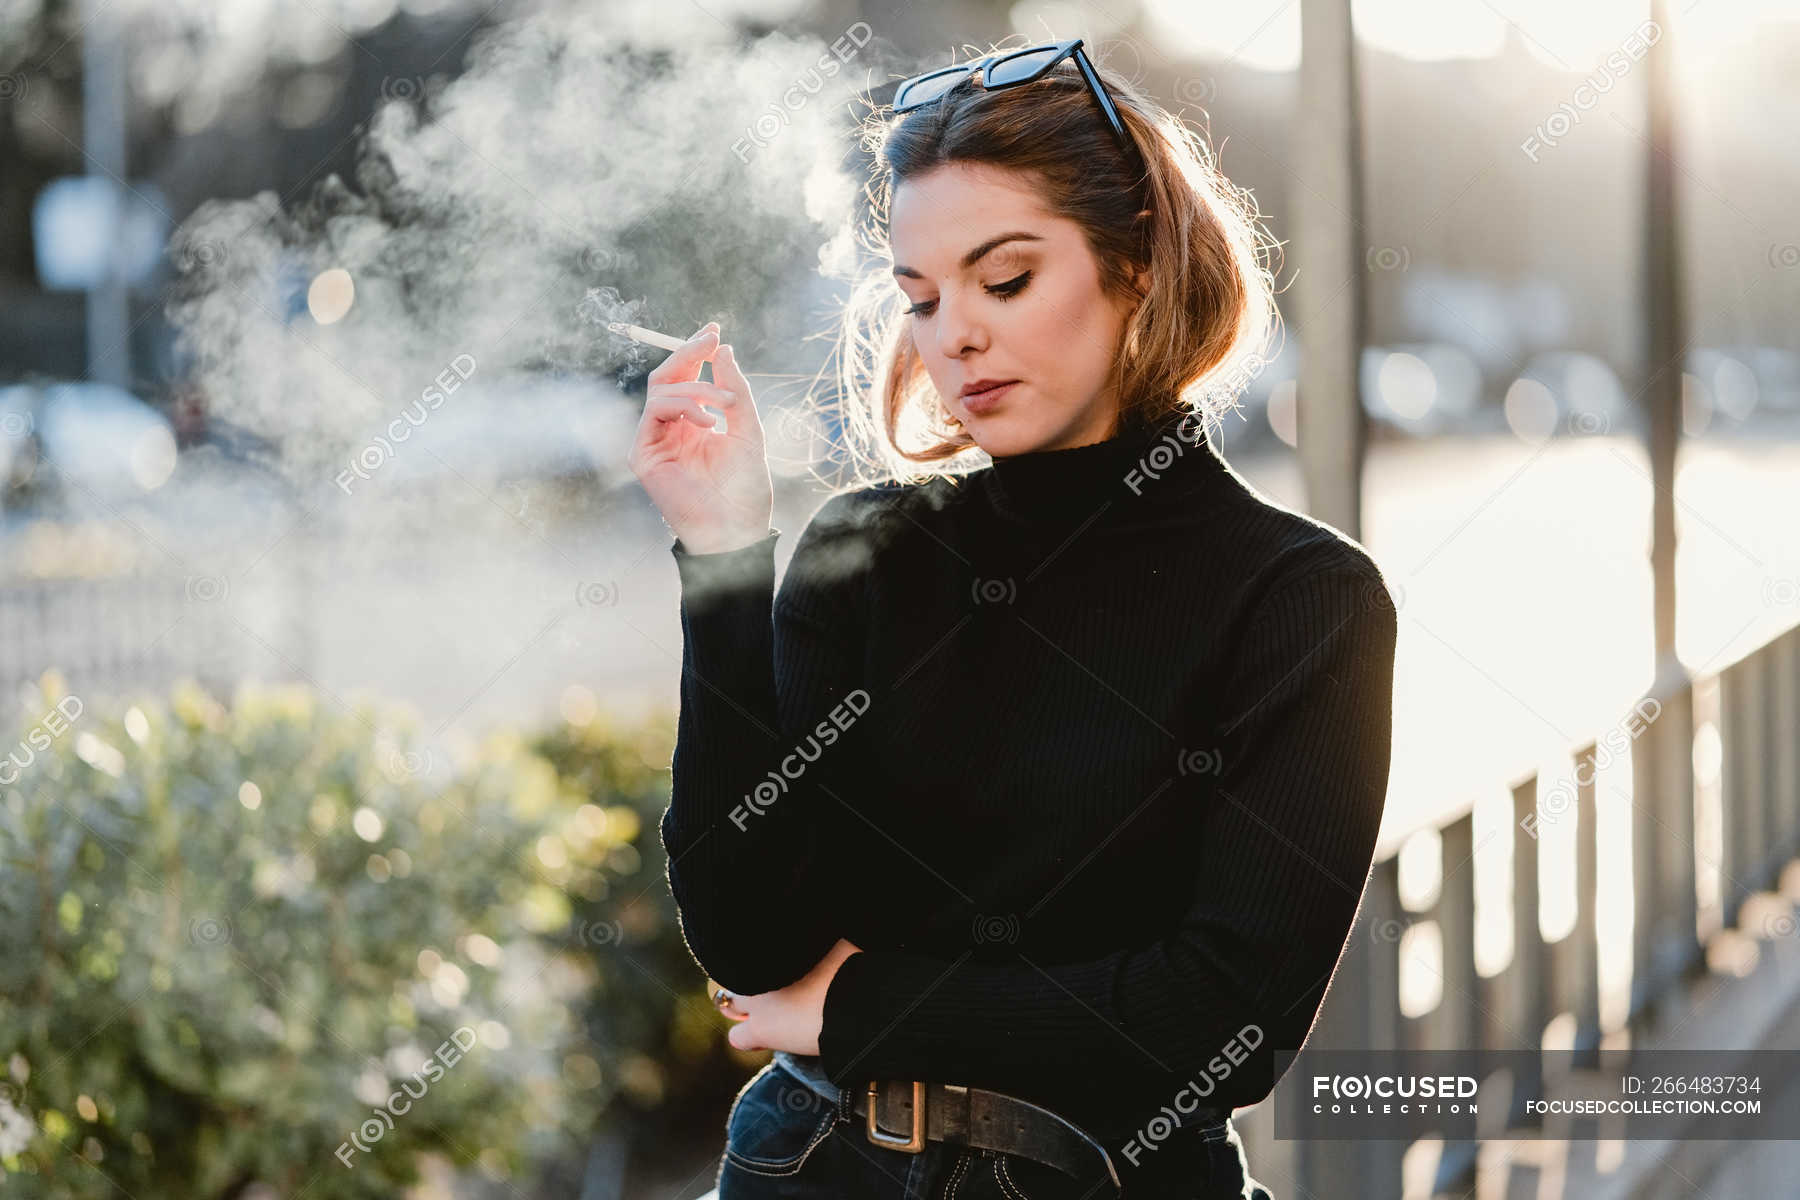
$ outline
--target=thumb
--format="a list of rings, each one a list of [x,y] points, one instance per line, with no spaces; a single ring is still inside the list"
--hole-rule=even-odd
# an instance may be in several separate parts
[[[742,1050],[754,1050],[759,1048],[756,1044],[748,1029],[748,1021],[737,1023],[728,1030],[728,1040],[733,1047]]]

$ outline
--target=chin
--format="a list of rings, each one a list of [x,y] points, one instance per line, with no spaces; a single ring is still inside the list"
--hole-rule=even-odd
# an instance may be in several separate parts
[[[1002,457],[1030,452],[1043,444],[1047,436],[1043,431],[1034,429],[1019,420],[1015,414],[999,413],[984,417],[965,419],[964,427],[980,448],[992,457]]]

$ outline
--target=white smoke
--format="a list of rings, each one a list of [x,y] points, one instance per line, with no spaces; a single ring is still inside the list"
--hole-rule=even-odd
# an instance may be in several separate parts
[[[344,487],[346,467],[364,484],[388,458],[423,457],[445,412],[527,413],[547,386],[583,382],[618,419],[587,422],[596,462],[621,467],[637,408],[607,388],[607,377],[637,373],[664,354],[606,333],[603,322],[623,319],[683,336],[716,319],[752,370],[807,376],[800,344],[820,325],[820,313],[794,300],[820,288],[818,257],[848,217],[854,189],[848,147],[855,94],[883,80],[872,30],[862,23],[835,39],[772,33],[746,40],[736,19],[779,17],[795,4],[677,6],[648,3],[544,8],[475,33],[458,77],[395,81],[362,141],[352,182],[331,176],[285,209],[273,194],[203,203],[177,230],[170,252],[183,276],[168,305],[189,377],[215,415],[271,446],[273,466],[303,493],[377,494],[377,487]]]

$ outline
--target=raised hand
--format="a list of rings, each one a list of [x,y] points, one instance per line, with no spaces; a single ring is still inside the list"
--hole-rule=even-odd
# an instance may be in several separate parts
[[[647,401],[627,462],[668,525],[690,552],[703,553],[740,548],[768,536],[773,506],[773,490],[767,464],[764,436],[750,387],[729,345],[720,345],[718,323],[711,322],[649,373]],[[700,381],[700,365],[713,362],[714,382]],[[724,414],[724,432],[716,432],[719,420],[701,406],[716,408]]]

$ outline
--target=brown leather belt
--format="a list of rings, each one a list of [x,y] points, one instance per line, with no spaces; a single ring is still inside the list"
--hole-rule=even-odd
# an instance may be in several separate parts
[[[1122,1191],[1120,1179],[1108,1152],[1087,1133],[1053,1111],[1008,1094],[962,1085],[920,1081],[891,1080],[870,1082],[865,1090],[855,1088],[854,1112],[865,1116],[868,1139],[877,1146],[918,1154],[929,1141],[941,1141],[1017,1155],[1048,1165],[1084,1184],[1105,1178]],[[906,1136],[886,1132],[883,1122],[908,1130]]]

